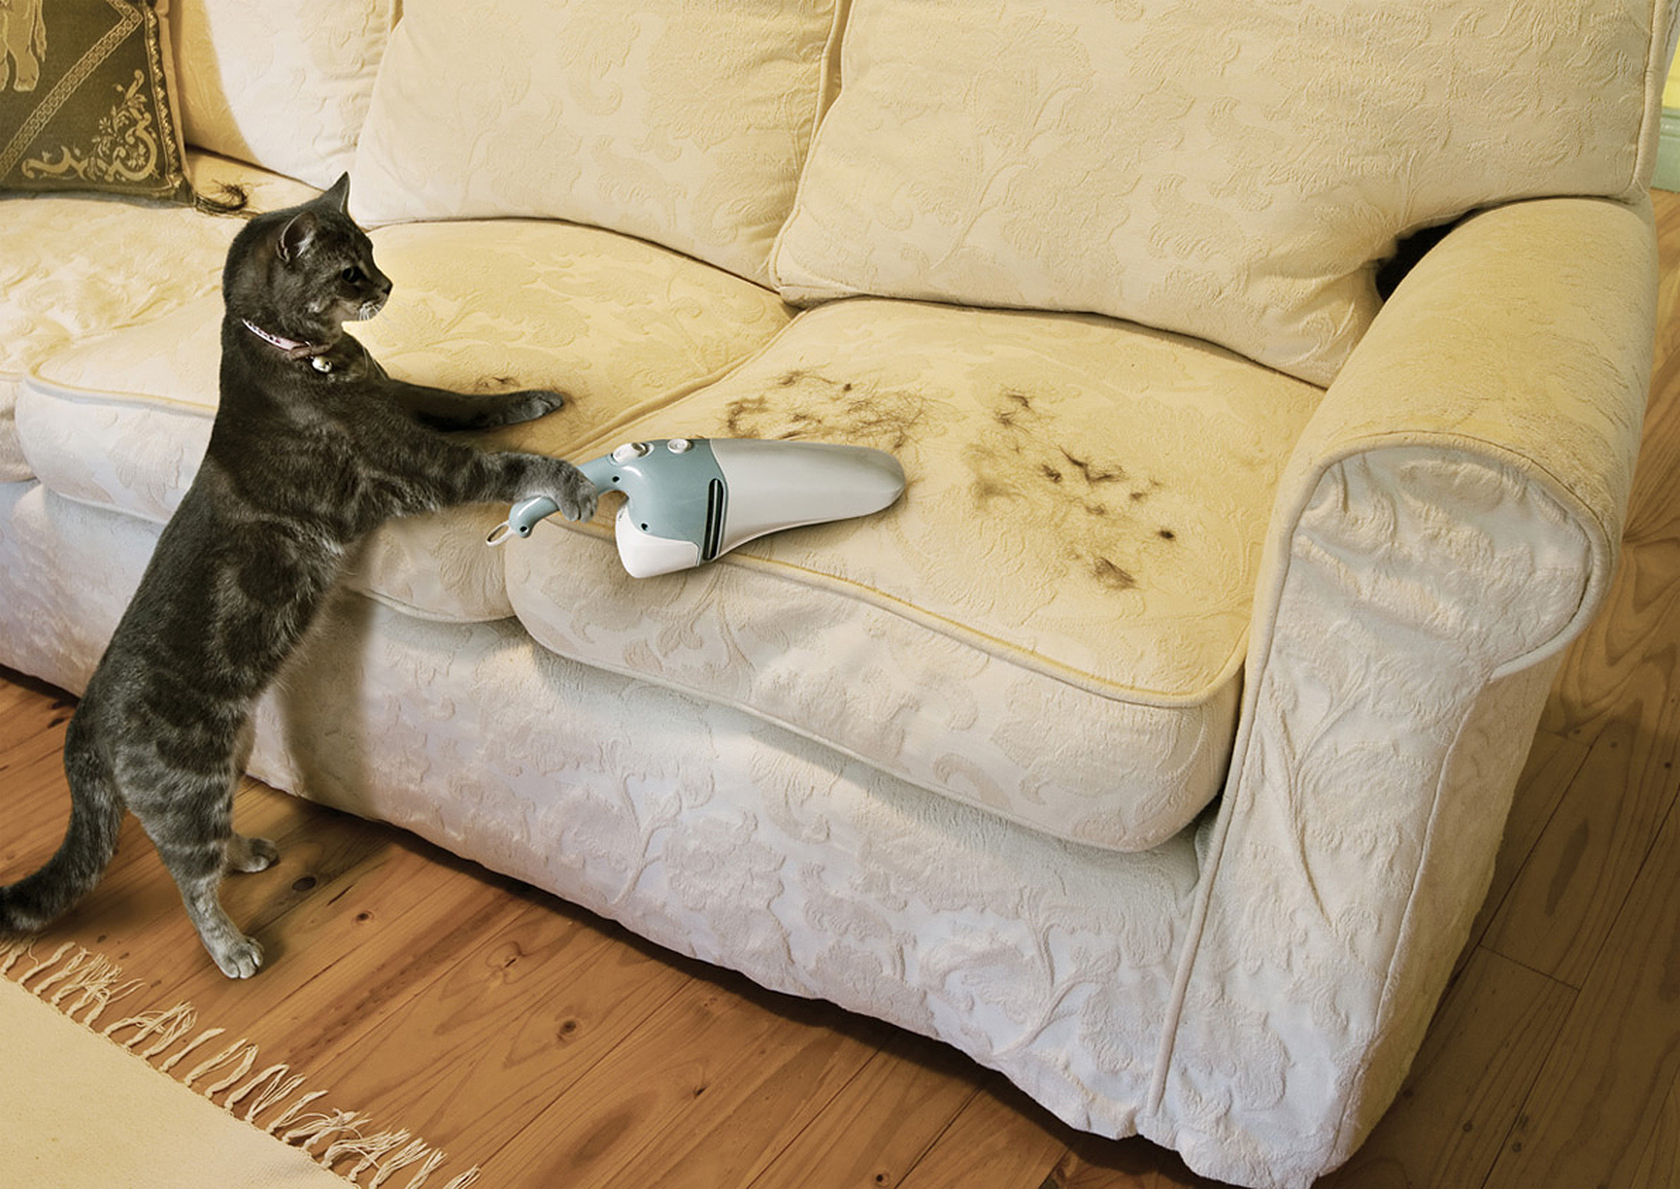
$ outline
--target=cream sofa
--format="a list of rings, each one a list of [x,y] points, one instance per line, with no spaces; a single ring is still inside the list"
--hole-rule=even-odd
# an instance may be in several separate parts
[[[1249,1186],[1304,1186],[1351,1154],[1395,1094],[1486,889],[1506,810],[1560,651],[1597,611],[1614,567],[1650,365],[1655,265],[1647,186],[1671,24],[1651,0],[1449,0],[1445,2],[812,0],[510,0],[467,16],[443,0],[327,4],[176,0],[167,18],[193,182],[243,181],[259,208],[288,204],[345,170],[396,296],[360,334],[395,374],[449,386],[556,385],[574,397],[565,411],[493,438],[584,459],[627,439],[695,434],[853,441],[894,451],[910,485],[885,515],[771,536],[698,571],[637,582],[618,566],[607,515],[492,551],[482,540],[507,509],[471,509],[381,530],[261,718],[253,772],[274,785],[404,828],[613,918],[669,948],[950,1041],[1080,1128],[1170,1144],[1199,1172]],[[0,201],[0,663],[81,689],[203,447],[216,403],[218,271],[236,219],[68,193]],[[1406,235],[1458,222],[1383,301],[1372,275]]]

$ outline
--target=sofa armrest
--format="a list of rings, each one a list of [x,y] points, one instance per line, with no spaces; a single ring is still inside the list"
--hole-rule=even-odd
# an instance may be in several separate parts
[[[1347,459],[1400,445],[1459,452],[1501,465],[1551,494],[1588,535],[1594,550],[1592,584],[1577,620],[1557,637],[1537,644],[1535,655],[1506,658],[1509,672],[1563,648],[1594,612],[1611,578],[1631,485],[1651,367],[1657,270],[1653,215],[1648,199],[1632,206],[1601,199],[1563,198],[1512,204],[1474,216],[1439,243],[1404,280],[1343,369],[1299,441],[1280,486],[1268,548],[1272,552],[1256,613],[1256,627],[1276,617],[1275,598],[1296,523],[1328,473]]]
[[[1487,888],[1510,800],[1556,665],[1548,664],[1598,609],[1610,581],[1627,502],[1649,374],[1655,314],[1656,249],[1649,206],[1564,198],[1518,204],[1477,215],[1446,237],[1403,282],[1328,392],[1297,446],[1278,497],[1256,600],[1238,739],[1219,815],[1204,830],[1200,894],[1155,1083],[1153,1132],[1203,1170],[1255,1184],[1304,1185],[1351,1154],[1396,1094]]]

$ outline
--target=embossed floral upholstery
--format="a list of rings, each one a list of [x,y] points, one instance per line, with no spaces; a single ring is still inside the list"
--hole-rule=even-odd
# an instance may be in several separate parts
[[[1371,270],[1400,236],[1490,202],[1562,193],[1630,198],[1640,190],[1652,5],[1646,0],[1395,3],[1384,0],[1306,6],[1278,0],[1002,0],[978,18],[970,0],[853,0],[840,69],[847,84],[824,122],[774,263],[780,285],[801,301],[861,293],[995,305],[1099,311],[1201,336],[1323,385],[1333,377],[1379,307]]]
[[[624,434],[777,437],[851,441],[893,451],[913,480],[902,507],[887,516],[765,538],[743,548],[730,564],[688,573],[643,596],[604,533],[584,552],[546,534],[551,547],[510,553],[509,586],[515,609],[538,640],[561,654],[742,706],[923,786],[1067,839],[1128,851],[1150,847],[1179,832],[1219,790],[1228,756],[1258,554],[1245,546],[1262,532],[1289,444],[1323,398],[1320,390],[1204,344],[1099,319],[858,300],[814,310],[731,375],[673,407],[628,423]]]
[[[336,169],[354,141],[353,187],[397,294],[359,333],[396,374],[457,387],[550,383],[573,397],[566,410],[482,440],[588,458],[627,438],[709,434],[857,441],[894,451],[910,483],[884,514],[765,537],[701,569],[638,582],[616,563],[609,515],[487,550],[498,507],[402,521],[376,533],[259,720],[251,770],[276,785],[399,826],[597,911],[672,949],[950,1041],[1079,1128],[1171,1144],[1198,1172],[1248,1186],[1302,1189],[1353,1152],[1397,1091],[1485,891],[1504,818],[1559,653],[1600,607],[1617,556],[1651,359],[1655,258],[1647,182],[1673,6],[1622,0],[1358,0],[1348,3],[1037,0],[761,0],[722,7],[679,0],[519,0],[470,17],[436,0],[327,8],[305,3],[285,45],[223,31],[219,0],[184,0],[174,19],[197,24],[188,107],[246,71],[261,102],[228,108],[245,148],[189,120],[243,165],[189,151],[190,169],[238,170],[272,206]],[[0,200],[0,662],[81,689],[196,464],[215,408],[217,264],[238,223],[186,210],[59,196]],[[1369,278],[1401,234],[1434,223],[1447,230],[1382,304]],[[281,84],[295,67],[345,80],[321,105]],[[356,11],[358,36],[323,56],[310,37]]]
[[[545,216],[588,223],[654,240],[756,280],[767,281],[769,249],[789,207],[825,91],[827,54],[839,0],[736,0],[726,5],[650,0],[628,15],[621,0],[509,0],[469,13],[451,0],[409,0],[379,77],[356,164],[353,214],[374,222],[422,218]],[[718,79],[727,80],[728,94],[701,98]]]
[[[200,148],[252,162],[324,189],[351,166],[383,52],[400,7],[398,0],[266,0],[258,5],[236,0],[169,0],[168,13],[185,137]]]

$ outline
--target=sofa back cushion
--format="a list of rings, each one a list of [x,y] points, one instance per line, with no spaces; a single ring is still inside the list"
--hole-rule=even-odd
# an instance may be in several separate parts
[[[1318,384],[1328,382],[1379,306],[1371,275],[1401,235],[1494,202],[1558,193],[1629,197],[1650,177],[1644,139],[1654,116],[1665,37],[1649,0],[1356,0],[1324,5],[1283,0],[854,0],[840,56],[841,91],[823,122],[774,264],[784,296],[804,303],[858,292],[989,305],[1101,312],[1207,338]]]
[[[169,14],[187,142],[325,188],[349,167],[389,33],[398,15],[398,0],[230,0],[171,0]]]
[[[770,246],[788,211],[822,99],[828,45],[836,22],[836,0],[741,0],[725,5],[677,0],[511,0],[474,8],[443,0],[410,0],[379,77],[356,163],[352,213],[365,222],[510,216],[555,217],[632,234],[687,253],[766,284]]]

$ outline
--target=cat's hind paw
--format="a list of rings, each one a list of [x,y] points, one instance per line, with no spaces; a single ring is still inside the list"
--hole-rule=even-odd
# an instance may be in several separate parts
[[[230,870],[246,873],[263,871],[279,861],[279,851],[273,842],[267,839],[234,835],[229,844],[227,855],[227,865]]]

